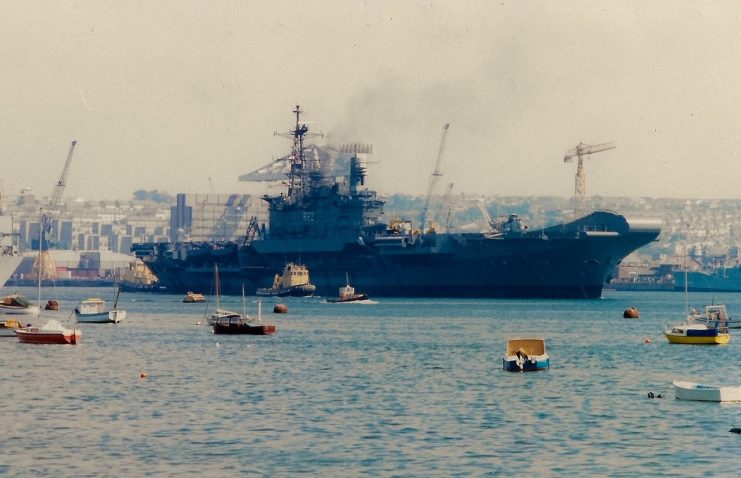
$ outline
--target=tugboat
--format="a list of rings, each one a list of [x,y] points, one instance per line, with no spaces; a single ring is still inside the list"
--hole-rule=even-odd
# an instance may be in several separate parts
[[[348,302],[361,301],[368,300],[367,294],[363,293],[356,293],[354,288],[349,285],[349,279],[346,273],[346,285],[339,288],[339,296],[336,298],[328,298],[327,302],[333,303]]]
[[[306,266],[289,262],[285,267],[282,275],[275,274],[272,287],[257,289],[257,295],[262,296],[273,296],[284,297],[288,296],[297,297],[305,297],[312,296],[316,290],[316,286],[310,283],[309,272]]]

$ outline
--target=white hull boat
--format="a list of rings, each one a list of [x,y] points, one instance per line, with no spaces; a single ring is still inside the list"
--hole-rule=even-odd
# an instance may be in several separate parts
[[[675,389],[675,395],[677,399],[684,400],[700,401],[721,402],[741,401],[741,386],[716,386],[684,381],[674,381],[673,385]]]
[[[118,298],[117,294],[113,310],[107,310],[105,300],[98,298],[89,298],[81,301],[79,307],[75,309],[75,314],[77,322],[82,323],[117,323],[126,318],[126,311],[117,308]]]
[[[6,296],[0,299],[0,314],[11,315],[29,315],[38,316],[40,309],[37,305],[32,304],[27,298],[18,294],[15,294]]]

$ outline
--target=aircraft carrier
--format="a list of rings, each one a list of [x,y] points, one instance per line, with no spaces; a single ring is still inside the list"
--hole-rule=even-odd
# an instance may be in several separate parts
[[[612,212],[596,211],[570,222],[532,230],[522,225],[516,214],[490,224],[491,230],[480,233],[437,232],[431,228],[417,228],[409,221],[382,221],[384,203],[374,192],[365,188],[367,145],[352,145],[322,150],[306,144],[309,129],[301,120],[301,109],[295,108],[295,125],[288,135],[292,141],[292,151],[285,158],[287,170],[284,176],[287,189],[283,194],[263,196],[268,205],[268,224],[261,224],[253,217],[242,240],[229,242],[176,242],[135,244],[132,250],[146,262],[169,292],[208,291],[212,288],[214,263],[218,263],[222,294],[241,294],[243,285],[251,295],[259,288],[270,286],[276,273],[280,273],[287,262],[306,264],[318,295],[332,295],[349,279],[355,288],[373,297],[594,298],[601,296],[603,285],[625,256],[656,239],[660,232],[660,221],[626,217]],[[339,174],[333,159],[345,158],[345,166]]]

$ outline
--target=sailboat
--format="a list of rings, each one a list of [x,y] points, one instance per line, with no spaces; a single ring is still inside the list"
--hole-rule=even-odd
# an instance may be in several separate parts
[[[215,308],[214,312],[207,314],[207,321],[209,326],[213,326],[216,321],[222,318],[225,318],[231,315],[239,315],[237,313],[221,309],[221,305],[220,302],[221,298],[220,283],[218,269],[218,265],[214,263],[214,282],[215,304]]]
[[[246,312],[246,301],[245,297],[244,286],[242,286],[242,305],[243,309],[242,314],[237,313],[220,309],[220,292],[217,266],[215,266],[216,311],[208,317],[208,322],[213,328],[213,334],[246,335],[271,335],[275,333],[276,329],[275,325],[262,324],[262,319],[261,302],[258,302],[258,318],[254,321]]]
[[[728,332],[728,321],[700,322],[695,319],[695,315],[689,313],[688,287],[687,274],[687,267],[685,262],[684,266],[685,282],[684,292],[685,296],[685,319],[682,323],[668,327],[663,332],[669,343],[703,345],[716,345],[725,344],[730,341],[730,335]]]
[[[69,329],[65,327],[58,320],[52,319],[47,321],[44,325],[40,327],[29,324],[26,327],[17,329],[14,331],[20,342],[24,343],[47,344],[78,344],[81,338],[81,330],[77,329]],[[40,318],[41,310],[41,274],[39,270],[38,279],[38,310],[37,319]],[[41,255],[42,247],[40,236],[39,249],[39,255]]]

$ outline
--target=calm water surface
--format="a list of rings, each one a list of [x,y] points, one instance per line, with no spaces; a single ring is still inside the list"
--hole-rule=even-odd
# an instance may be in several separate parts
[[[676,401],[670,381],[682,379],[741,386],[741,337],[734,337],[727,346],[705,347],[668,344],[660,333],[665,323],[682,319],[684,294],[604,291],[604,299],[583,301],[516,300],[382,299],[370,304],[328,304],[322,298],[288,299],[289,314],[272,314],[273,301],[264,301],[265,319],[276,323],[279,332],[272,337],[214,336],[206,325],[195,325],[203,316],[205,304],[182,304],[178,295],[121,294],[128,318],[118,325],[80,324],[83,343],[73,346],[19,344],[15,338],[0,339],[2,366],[0,476],[497,476],[501,475],[590,476],[736,476],[741,465],[741,438],[728,430],[741,424],[741,405]],[[552,363],[549,371],[525,374],[503,372],[501,361],[508,337],[545,336]],[[79,299],[93,295],[112,300],[111,290],[63,288],[44,292],[47,299],[58,299],[63,309],[55,315],[65,320]],[[697,294],[689,295],[696,308],[713,301],[727,304],[731,315],[741,314],[741,294]],[[633,304],[642,312],[639,320],[622,319],[622,311]],[[240,310],[241,299],[231,296],[224,305]],[[647,399],[647,392],[662,392],[663,399]],[[37,296],[34,289],[19,289],[29,297]],[[247,306],[254,311],[254,297]]]

